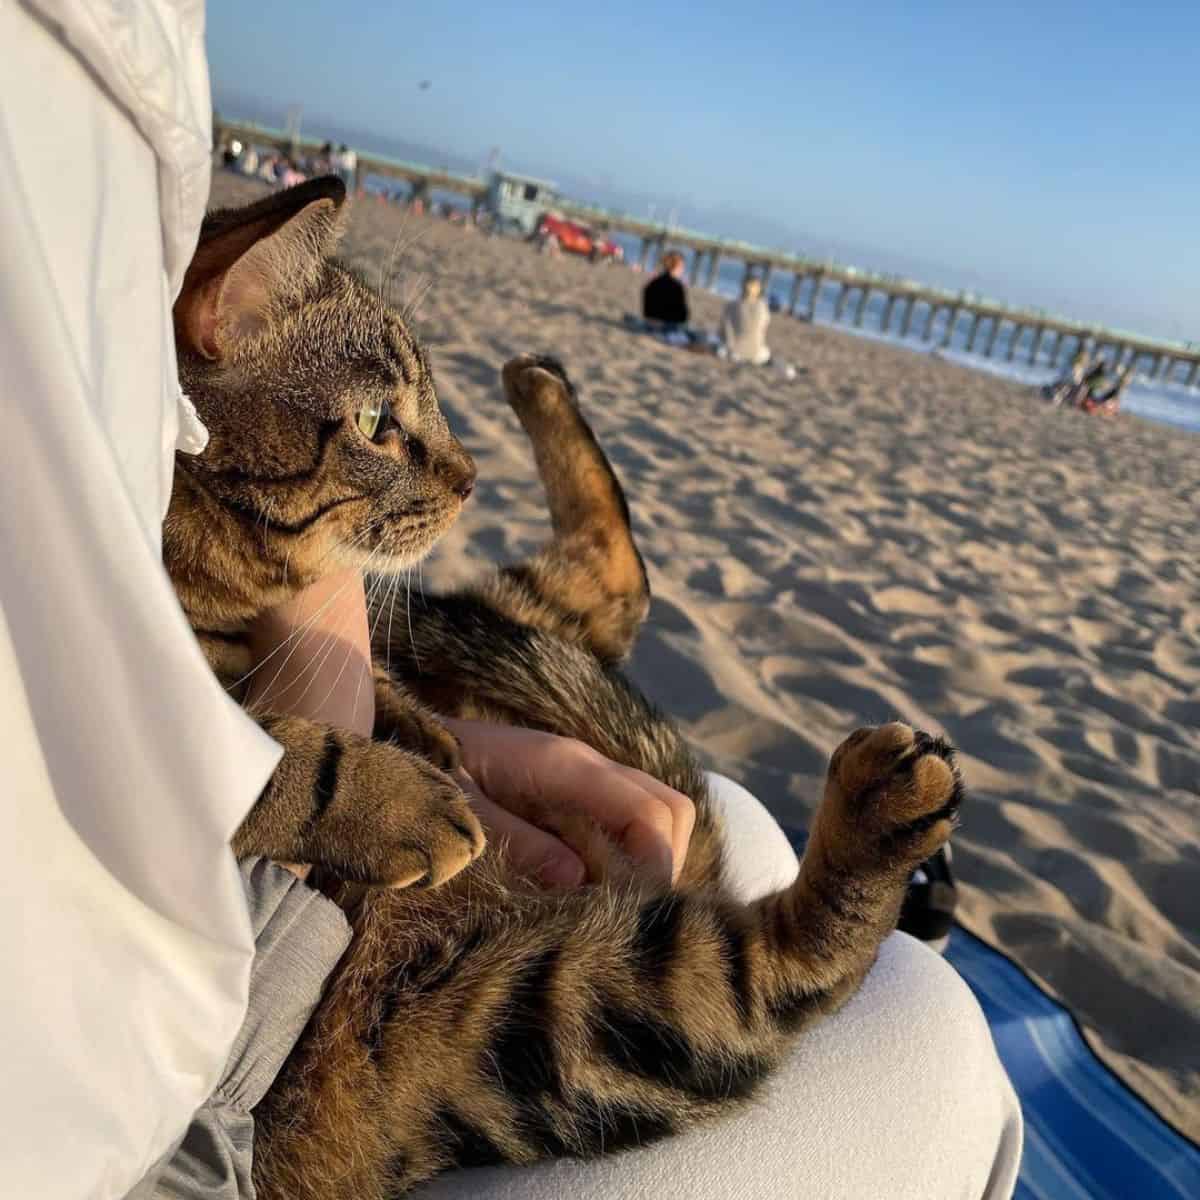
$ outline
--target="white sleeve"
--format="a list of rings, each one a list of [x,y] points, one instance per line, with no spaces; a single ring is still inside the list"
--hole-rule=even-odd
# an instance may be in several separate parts
[[[122,1197],[176,1139],[215,1084],[245,1010],[252,937],[229,837],[271,773],[280,751],[221,692],[192,637],[160,564],[158,532],[179,424],[170,306],[187,237],[161,198],[182,192],[127,101],[115,101],[95,60],[84,61],[64,21],[78,16],[112,52],[124,77],[157,86],[204,81],[201,6],[165,4],[137,39],[99,21],[153,8],[88,1],[51,24],[20,4],[0,3],[0,561],[0,809],[5,837],[0,882],[0,957],[6,982],[0,997],[0,1122],[5,1196]],[[161,39],[191,20],[184,73],[137,71],[136,55],[149,51],[163,63],[183,44]],[[153,111],[157,121],[174,101],[168,94]]]

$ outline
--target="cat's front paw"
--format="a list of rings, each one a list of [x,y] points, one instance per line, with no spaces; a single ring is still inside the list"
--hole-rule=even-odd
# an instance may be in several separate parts
[[[944,740],[898,722],[857,730],[840,745],[831,758],[823,803],[818,819],[823,835],[833,840],[832,847],[843,862],[906,870],[929,857],[950,838],[964,794],[952,746]]]
[[[355,859],[361,870],[342,876],[360,882],[393,887],[440,885],[457,874],[482,853],[486,843],[484,832],[462,789],[452,778],[417,755],[404,753],[391,746],[377,745],[371,748],[386,760],[373,764],[370,781],[362,780],[365,805],[372,811],[363,823],[363,849]]]
[[[375,683],[375,715],[373,736],[376,740],[388,742],[402,749],[422,756],[445,772],[455,771],[461,764],[460,743],[436,715],[422,707],[403,692],[382,671],[377,671]]]

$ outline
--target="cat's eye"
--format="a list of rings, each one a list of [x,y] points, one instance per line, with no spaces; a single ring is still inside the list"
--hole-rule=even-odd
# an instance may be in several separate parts
[[[369,400],[357,414],[357,423],[360,430],[364,435],[373,440],[389,426],[390,409],[386,399]]]

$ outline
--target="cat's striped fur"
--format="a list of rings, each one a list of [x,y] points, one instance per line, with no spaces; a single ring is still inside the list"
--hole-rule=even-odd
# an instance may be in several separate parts
[[[543,554],[460,594],[413,600],[410,629],[380,648],[401,679],[378,689],[384,726],[413,750],[380,744],[388,769],[421,770],[453,787],[427,755],[439,745],[432,711],[513,722],[569,735],[690,795],[698,819],[682,877],[675,889],[641,876],[592,829],[560,814],[528,813],[582,849],[597,884],[565,894],[541,891],[507,868],[503,855],[492,849],[437,888],[369,890],[353,908],[354,939],[308,1029],[257,1114],[255,1181],[263,1200],[384,1200],[449,1167],[609,1152],[647,1143],[721,1112],[751,1095],[801,1029],[844,1003],[858,985],[895,920],[909,871],[950,835],[962,794],[949,746],[898,723],[855,733],[835,752],[798,880],[789,890],[751,905],[737,902],[722,881],[721,834],[700,770],[672,724],[627,683],[617,668],[647,610],[648,587],[619,485],[582,417],[563,369],[551,360],[522,357],[502,372],[506,395],[529,435],[547,492],[555,536]],[[410,803],[403,788],[391,793],[389,808],[358,776],[373,751],[350,736],[307,725],[285,741],[295,777],[271,785],[288,798],[283,819],[242,837],[247,851],[308,822],[311,859],[272,845],[277,856],[311,861],[354,881],[380,877],[381,863],[351,861],[369,830]],[[190,525],[192,601],[202,592],[205,522],[216,522],[225,556],[272,560],[296,535],[220,517],[218,496]],[[317,276],[306,294],[283,303],[247,341],[244,353],[272,358],[271,340],[290,328],[293,353],[305,353],[303,322],[289,325],[289,314],[319,300],[334,275]],[[310,355],[308,388],[314,395],[348,372]],[[280,448],[268,464],[251,450],[236,469],[286,475],[288,455]],[[221,403],[197,393],[220,382],[202,367],[189,384],[207,420]],[[306,463],[320,461],[320,420],[333,421],[328,404],[309,430]],[[214,660],[237,638],[236,620],[221,627]],[[230,422],[223,468],[232,470],[237,438]],[[248,564],[249,578],[276,581],[279,572]],[[348,475],[328,484],[352,492],[362,481]],[[274,403],[266,369],[257,403]]]

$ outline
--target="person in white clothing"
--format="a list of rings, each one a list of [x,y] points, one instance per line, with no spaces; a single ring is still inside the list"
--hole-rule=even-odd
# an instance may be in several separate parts
[[[252,1111],[305,1022],[350,935],[342,914],[292,872],[259,860],[236,865],[227,842],[274,769],[280,751],[222,692],[199,651],[160,564],[160,533],[176,453],[199,453],[207,436],[176,380],[171,309],[198,234],[210,182],[211,115],[200,0],[28,0],[0,5],[0,146],[7,186],[0,190],[0,403],[6,424],[0,450],[0,794],[8,847],[0,912],[0,955],[8,984],[0,1001],[0,1122],[4,1195],[42,1198],[251,1197]],[[894,938],[856,1001],[803,1044],[764,1108],[703,1136],[595,1166],[573,1165],[573,1195],[631,1196],[636,1178],[693,1180],[687,1195],[779,1195],[763,1168],[786,1142],[788,1185],[809,1195],[1008,1195],[1020,1152],[1020,1117],[976,1005],[936,956]],[[574,744],[527,731],[461,726],[466,765],[490,785],[473,799],[491,834],[506,836],[516,860],[560,887],[580,883],[583,865],[557,840],[520,822],[502,807],[516,777],[534,780],[549,804],[573,797],[612,829],[641,833],[626,849],[679,868],[694,815],[686,798],[591,755],[582,771]],[[335,577],[262,620],[254,635],[260,659],[291,639],[293,666],[259,694],[278,708],[370,729],[370,712],[351,707],[369,663],[361,579]],[[737,791],[730,808],[735,859],[794,869],[778,830],[754,800]],[[558,1195],[541,1171],[482,1179],[453,1175],[435,1186],[456,1193]],[[329,668],[319,657],[328,635],[345,644]],[[809,1103],[798,1076],[830,1085]],[[652,1185],[660,1200],[686,1193]],[[788,1112],[794,1093],[806,1112]]]
[[[358,157],[356,152],[343,143],[332,160],[335,172],[342,180],[349,196],[354,196],[357,184]]]
[[[771,361],[771,353],[766,343],[766,331],[770,321],[770,313],[762,294],[762,282],[757,276],[749,275],[743,281],[740,299],[728,303],[723,310],[720,326],[721,343],[727,356],[735,361],[763,365]]]

